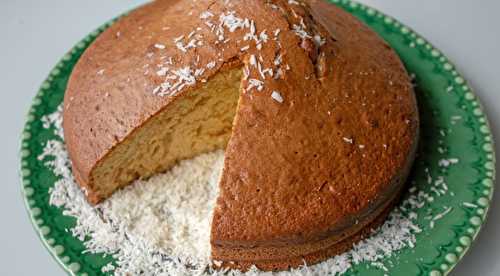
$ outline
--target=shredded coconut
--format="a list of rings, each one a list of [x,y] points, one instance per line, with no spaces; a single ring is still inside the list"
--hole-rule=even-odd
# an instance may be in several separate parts
[[[308,33],[307,32],[303,26],[301,25],[294,24],[293,27],[293,29],[296,35],[303,39],[311,38],[311,35]]]
[[[165,76],[169,69],[166,67],[161,67],[163,68],[159,68],[161,69],[157,71],[156,74],[159,76]]]
[[[272,98],[276,101],[280,103],[283,103],[284,100],[280,93],[277,91],[273,91],[271,95]]]
[[[209,69],[211,69],[215,67],[216,66],[216,62],[214,61],[210,62],[205,66]]]
[[[210,11],[203,11],[200,15],[200,19],[207,19],[214,16]]]
[[[479,207],[475,204],[467,202],[463,202],[462,204],[466,207],[471,208],[476,208]]]
[[[450,212],[452,211],[452,207],[447,207],[443,212],[436,215],[431,219],[430,224],[430,228],[434,228],[435,224],[435,222],[441,219]]]
[[[165,49],[166,47],[166,46],[162,44],[158,44],[158,43],[154,45],[156,49],[157,48],[160,49]]]
[[[353,139],[351,138],[345,137],[341,138],[345,141],[344,142],[348,143],[353,144]]]
[[[438,165],[442,167],[448,167],[453,164],[456,164],[460,161],[456,158],[450,158],[446,159],[443,159],[439,160]]]
[[[59,105],[57,111],[51,114],[42,117],[41,119],[43,128],[47,129],[53,127],[55,131],[55,135],[59,137],[63,137],[64,135],[62,125],[63,120],[62,117],[63,105]],[[70,101],[74,100],[70,97]]]
[[[159,274],[171,271],[183,271],[187,274],[205,270],[209,265],[210,247],[209,234],[211,213],[217,192],[218,177],[222,168],[223,152],[219,151],[199,156],[191,160],[182,161],[167,173],[157,175],[145,181],[141,180],[117,192],[109,199],[93,208],[88,204],[83,193],[75,182],[71,172],[69,159],[63,141],[59,140],[49,140],[39,158],[60,178],[50,191],[50,204],[64,209],[64,214],[78,218],[76,225],[70,232],[85,243],[88,252],[112,254],[117,260],[117,268],[110,265],[103,267],[104,272],[114,270],[117,275],[131,274],[136,275],[143,271],[153,274]],[[60,128],[61,110],[43,118],[52,127]],[[182,263],[184,267],[172,269]]]
[[[249,84],[246,89],[246,91],[249,91],[255,88],[259,91],[262,91],[264,83],[263,81],[256,79],[250,79],[248,80]]]

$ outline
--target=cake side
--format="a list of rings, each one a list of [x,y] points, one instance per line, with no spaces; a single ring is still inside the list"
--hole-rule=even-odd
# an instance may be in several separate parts
[[[352,229],[343,233],[342,239],[335,236],[316,242],[308,242],[298,246],[287,246],[279,248],[255,248],[251,250],[247,248],[224,248],[220,251],[219,248],[212,248],[212,252],[218,257],[216,264],[218,268],[231,268],[246,271],[254,266],[263,271],[281,271],[299,267],[305,264],[312,265],[341,254],[352,249],[353,245],[372,234],[374,230],[383,224],[390,213],[397,204],[401,195],[402,189],[397,193],[395,193],[389,201],[387,201],[385,207],[367,217],[366,222],[362,227]]]

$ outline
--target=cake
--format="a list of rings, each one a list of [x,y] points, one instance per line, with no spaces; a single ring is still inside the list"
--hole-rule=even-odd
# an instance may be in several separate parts
[[[169,169],[179,161],[221,148],[225,149],[224,166],[219,184],[219,195],[213,213],[211,233],[212,258],[215,266],[248,269],[252,264],[263,270],[281,270],[321,261],[344,251],[382,222],[400,195],[414,158],[418,137],[418,110],[410,79],[402,63],[391,47],[357,19],[331,4],[321,1],[238,1],[234,0],[218,1],[158,0],[140,7],[120,19],[101,34],[82,55],[71,74],[64,100],[64,135],[75,178],[91,204],[97,204],[119,189],[139,178],[146,178]]]

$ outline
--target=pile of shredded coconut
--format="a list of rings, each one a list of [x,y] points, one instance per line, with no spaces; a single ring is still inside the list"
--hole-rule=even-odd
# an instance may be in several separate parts
[[[216,271],[211,268],[209,235],[211,214],[217,193],[217,184],[223,161],[223,152],[219,151],[201,155],[190,160],[183,161],[169,171],[146,180],[138,180],[132,185],[115,193],[110,199],[94,207],[88,204],[82,191],[75,182],[71,172],[71,166],[62,137],[62,113],[60,107],[56,112],[43,118],[44,127],[52,129],[59,139],[51,140],[46,143],[44,151],[38,158],[60,178],[50,191],[50,203],[64,209],[64,214],[77,218],[76,225],[70,230],[73,235],[83,241],[88,252],[111,254],[116,260],[116,266],[109,264],[103,268],[103,272],[112,272],[116,275],[154,274],[199,275],[223,274],[238,275],[255,275],[263,273],[255,268],[245,273],[236,270]],[[343,274],[354,264],[366,262],[379,269],[386,270],[381,261],[390,256],[396,251],[406,247],[413,247],[415,243],[415,234],[421,232],[420,227],[416,225],[417,214],[411,211],[425,206],[431,195],[412,188],[408,199],[392,212],[386,222],[370,237],[354,245],[352,250],[315,265],[301,267],[292,271],[276,272],[271,275],[322,275],[326,273],[333,275]],[[441,178],[434,182],[429,175],[429,183],[435,183],[444,191],[445,184]],[[446,213],[430,218],[431,227],[440,218],[451,210],[445,209]]]

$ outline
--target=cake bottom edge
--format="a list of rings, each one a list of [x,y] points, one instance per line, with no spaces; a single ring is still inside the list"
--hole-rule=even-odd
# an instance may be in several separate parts
[[[366,238],[372,234],[374,230],[381,226],[386,220],[389,215],[399,202],[404,189],[401,189],[387,204],[385,208],[377,214],[363,227],[358,231],[346,237],[340,241],[317,251],[291,257],[276,259],[257,260],[253,261],[241,260],[234,260],[240,256],[233,256],[236,258],[220,258],[219,255],[221,249],[212,250],[213,259],[218,261],[213,261],[217,269],[235,269],[243,271],[247,271],[254,266],[260,270],[265,271],[285,271],[305,265],[313,265],[329,259],[348,251],[353,248],[354,244]]]

